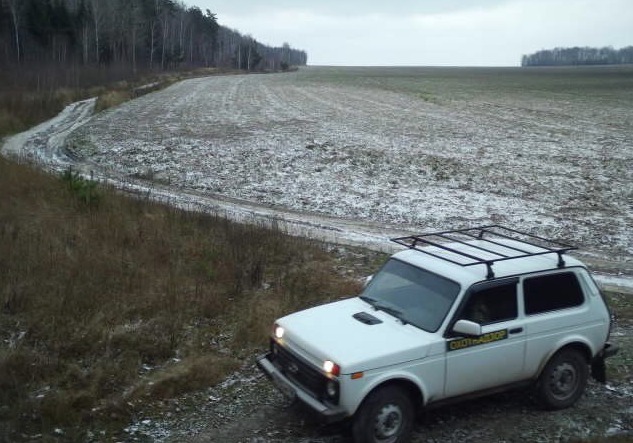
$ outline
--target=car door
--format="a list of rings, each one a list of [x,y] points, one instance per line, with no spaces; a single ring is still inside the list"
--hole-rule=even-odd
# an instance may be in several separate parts
[[[472,321],[481,325],[482,335],[475,337],[460,336],[449,333],[446,338],[446,362],[445,397],[451,397],[515,382],[524,379],[524,365],[526,332],[519,315],[517,290],[518,278],[475,284],[467,293],[451,325],[458,320],[463,319]]]

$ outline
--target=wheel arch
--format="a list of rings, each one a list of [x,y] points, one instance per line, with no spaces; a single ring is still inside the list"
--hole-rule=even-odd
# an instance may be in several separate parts
[[[395,376],[377,383],[368,391],[355,412],[352,421],[352,432],[355,441],[370,442],[376,443],[386,441],[392,442],[408,441],[419,406],[418,403],[422,397],[421,391],[416,383],[407,377],[399,377]]]
[[[590,364],[593,358],[593,352],[590,345],[585,341],[581,339],[575,339],[560,345],[546,356],[541,363],[538,371],[535,378],[539,378],[545,367],[551,360],[554,356],[565,350],[573,349],[577,351],[584,357],[587,364]]]
[[[382,380],[371,386],[371,388],[367,390],[363,396],[363,400],[357,405],[355,412],[359,410],[362,405],[373,392],[386,387],[397,387],[403,390],[408,395],[416,409],[420,408],[424,405],[425,397],[422,387],[415,381],[408,377],[401,375],[399,375],[394,377]]]

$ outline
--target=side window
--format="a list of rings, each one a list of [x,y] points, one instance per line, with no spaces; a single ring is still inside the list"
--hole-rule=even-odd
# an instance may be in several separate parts
[[[535,314],[568,308],[581,305],[584,301],[584,297],[575,273],[570,272],[528,278],[523,281],[523,287],[526,315]]]
[[[516,283],[512,283],[504,284],[491,287],[485,287],[481,289],[473,288],[473,291],[466,304],[461,318],[473,321],[482,325],[500,322],[515,319],[518,314]]]

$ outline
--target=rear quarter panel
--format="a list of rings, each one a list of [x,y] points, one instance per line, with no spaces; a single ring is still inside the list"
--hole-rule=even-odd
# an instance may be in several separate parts
[[[608,311],[599,293],[591,289],[582,274],[583,270],[576,273],[585,296],[585,301],[581,306],[525,316],[525,325],[527,337],[526,356],[526,374],[533,377],[537,376],[551,356],[564,346],[573,343],[582,343],[588,348],[593,356],[601,349],[608,335],[609,325],[609,316]]]

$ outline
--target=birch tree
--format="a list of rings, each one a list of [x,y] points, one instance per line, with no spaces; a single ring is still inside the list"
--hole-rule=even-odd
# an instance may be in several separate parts
[[[103,0],[89,0],[90,4],[90,8],[94,27],[95,45],[95,60],[98,65],[100,62],[100,47],[99,38],[101,29],[101,25],[103,21],[104,16],[103,5]]]
[[[20,24],[24,2],[23,0],[5,0],[8,6],[10,13],[13,25],[13,33],[15,42],[16,54],[16,59],[19,64],[21,60],[21,53],[20,30]]]

